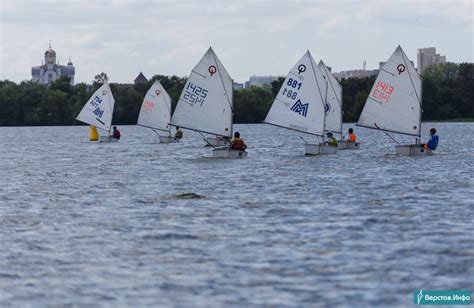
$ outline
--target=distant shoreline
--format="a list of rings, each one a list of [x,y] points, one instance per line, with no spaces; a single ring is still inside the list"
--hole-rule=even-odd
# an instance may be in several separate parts
[[[89,125],[78,123],[79,124],[63,125],[50,125],[46,124],[40,125],[0,125],[0,128],[11,127],[59,127],[80,126],[89,126]],[[456,119],[438,120],[434,120],[424,121],[421,123],[470,123],[474,122],[474,118],[467,118],[465,119]],[[118,124],[114,123],[113,125],[120,126],[136,126],[136,124]],[[249,124],[262,124],[266,125],[265,123],[261,123],[255,122],[257,123],[233,123],[238,125]],[[356,124],[356,122],[343,122],[343,124]]]

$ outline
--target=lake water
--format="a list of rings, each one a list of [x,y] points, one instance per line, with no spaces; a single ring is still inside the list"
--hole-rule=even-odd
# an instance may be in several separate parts
[[[57,306],[247,306],[251,305],[322,306],[412,305],[414,289],[473,289],[474,265],[474,151],[474,123],[423,123],[424,141],[431,126],[438,128],[440,143],[434,156],[416,158],[395,156],[393,142],[381,132],[355,128],[363,148],[359,151],[341,151],[332,156],[304,157],[300,134],[266,125],[235,125],[249,146],[249,158],[241,160],[214,159],[198,134],[186,130],[183,143],[159,145],[153,132],[137,126],[120,126],[123,138],[116,144],[89,143],[87,127],[0,127],[0,307]],[[394,136],[399,140],[413,142],[415,138]]]

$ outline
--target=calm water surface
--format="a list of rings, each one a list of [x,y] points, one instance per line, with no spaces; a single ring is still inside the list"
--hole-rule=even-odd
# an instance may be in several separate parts
[[[84,126],[66,127],[0,128],[0,307],[85,306],[230,306],[279,305],[287,306],[394,305],[412,305],[414,289],[473,289],[474,265],[473,199],[474,195],[474,123],[423,123],[424,134],[432,126],[439,128],[440,144],[435,156],[416,158],[394,156],[393,142],[381,132],[356,128],[362,147],[361,151],[341,151],[335,156],[303,157],[303,143],[299,134],[265,125],[236,125],[250,147],[248,158],[243,160],[214,160],[198,134],[186,131],[182,144],[159,145],[151,130],[133,126],[121,126],[123,139],[117,144],[88,143],[88,128]],[[414,139],[396,136],[401,142]]]

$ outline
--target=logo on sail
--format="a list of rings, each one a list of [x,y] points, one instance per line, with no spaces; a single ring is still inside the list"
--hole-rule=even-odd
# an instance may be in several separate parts
[[[158,97],[161,93],[161,91],[160,90],[156,90],[155,93]]]
[[[398,70],[399,75],[406,70],[406,69],[405,65],[401,64],[400,63],[397,67],[397,72]]]
[[[325,109],[325,111],[326,113],[330,111],[331,109],[330,104],[329,103],[325,103],[324,107]]]
[[[148,113],[152,111],[155,105],[152,101],[150,101],[146,100],[143,105],[143,111]]]
[[[212,66],[209,66],[208,71],[210,73],[211,77],[216,73],[217,69],[214,65],[210,65]]]
[[[306,66],[304,64],[300,64],[298,67],[298,74],[299,74],[306,71]]]
[[[103,90],[102,93],[103,96],[107,95],[107,91],[105,90]]]
[[[304,104],[303,105],[299,98],[297,101],[290,109],[291,110],[305,117],[307,116],[308,104],[309,103]]]

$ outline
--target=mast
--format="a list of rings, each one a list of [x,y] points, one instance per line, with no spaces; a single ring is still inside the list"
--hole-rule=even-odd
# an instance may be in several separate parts
[[[317,78],[316,73],[314,66],[314,61],[309,51],[310,50],[307,51],[310,56],[310,62],[313,72],[314,77],[318,88],[318,90],[323,106],[324,117],[323,118],[323,126],[322,137],[324,142],[324,136],[326,117],[326,105],[325,107],[327,96],[327,80],[326,83],[326,99],[323,100],[323,99],[319,83]]]
[[[113,118],[113,111],[114,111],[112,107],[111,109],[111,118],[109,126],[109,136],[111,133],[112,124]],[[111,89],[107,81],[108,80],[104,80],[104,83],[106,83],[109,90],[110,93],[111,91]],[[109,107],[110,105],[110,97],[109,95],[108,99]]]
[[[341,107],[340,118],[340,127],[341,137],[341,141],[343,138],[343,110],[342,93],[342,85],[340,88],[340,93],[341,101],[339,102]]]

